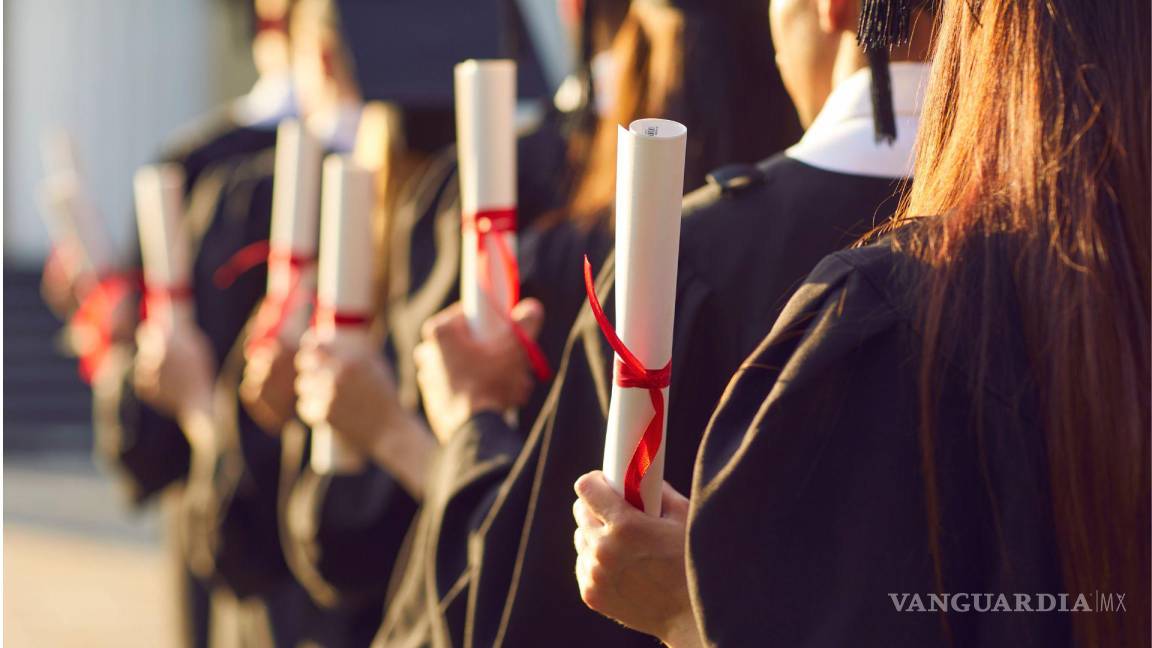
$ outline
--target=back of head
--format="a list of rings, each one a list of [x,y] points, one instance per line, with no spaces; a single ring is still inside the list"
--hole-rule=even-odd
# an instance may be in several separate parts
[[[595,219],[611,206],[614,195],[616,127],[644,117],[659,117],[683,122],[689,129],[685,189],[690,191],[704,184],[705,174],[723,163],[758,161],[795,142],[800,134],[799,123],[775,65],[765,1],[742,0],[730,2],[634,0],[612,47],[617,77],[610,113],[600,120],[588,155],[583,158],[571,209],[576,219]]]
[[[1019,312],[1048,452],[1055,520],[1066,591],[1128,593],[1127,614],[1073,614],[1078,646],[1148,645],[1150,357],[1150,172],[1149,5],[1145,2],[1112,3],[1106,8],[1077,0],[956,1],[942,3],[934,76],[926,102],[914,185],[905,214],[928,216],[903,244],[926,268],[926,282],[919,293],[926,359],[921,403],[931,403],[932,359],[967,336],[975,339],[972,362],[978,377],[996,351],[1000,299],[1009,298]],[[924,409],[925,442],[931,444],[931,413]],[[933,496],[932,469],[927,464],[930,502]]]

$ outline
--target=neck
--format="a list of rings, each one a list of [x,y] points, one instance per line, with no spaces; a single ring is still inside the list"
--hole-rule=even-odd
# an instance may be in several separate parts
[[[850,32],[844,32],[841,36],[839,47],[833,64],[831,89],[835,89],[845,80],[867,65],[867,58],[857,44],[855,34]]]

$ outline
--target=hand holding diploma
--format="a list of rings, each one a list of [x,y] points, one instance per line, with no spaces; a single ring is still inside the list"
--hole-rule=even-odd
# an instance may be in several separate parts
[[[385,358],[372,350],[360,351],[319,341],[315,335],[307,334],[295,359],[296,371],[297,410],[303,420],[313,426],[324,425],[331,429],[346,448],[371,459],[390,473],[416,500],[422,496],[427,463],[435,447],[435,439],[419,419],[400,405],[392,370]]]
[[[245,345],[245,368],[239,394],[247,410],[261,427],[271,433],[278,433],[291,418],[296,408],[294,358],[300,339],[307,327],[311,301],[315,291],[315,263],[317,248],[322,146],[299,121],[289,119],[281,123],[277,136],[271,232],[267,250],[268,280],[266,295],[250,324]]]
[[[616,492],[599,470],[580,477],[574,486],[578,497],[573,506],[573,514],[577,524],[574,541],[578,555],[576,573],[582,599],[589,607],[633,629],[653,635],[675,648],[682,648],[702,645],[689,595],[685,561],[685,545],[689,501],[666,482],[662,483],[662,516],[656,517],[639,511]]]
[[[144,268],[146,319],[137,329],[137,357],[134,377],[136,389],[145,400],[179,419],[194,448],[207,449],[213,441],[210,428],[199,423],[210,418],[215,371],[215,362],[208,341],[193,320],[190,280],[190,252],[184,228],[183,207],[183,171],[176,165],[145,166],[136,173],[135,184],[138,224]]]
[[[425,322],[422,332],[423,340],[414,351],[418,382],[430,425],[441,443],[446,443],[456,431],[475,414],[486,411],[502,412],[518,408],[526,402],[533,385],[530,362],[517,336],[508,327],[484,340],[474,334],[460,304],[454,304]],[[510,317],[522,333],[533,340],[539,334],[544,315],[542,305],[534,299],[525,299],[513,307]]]
[[[343,354],[374,354],[369,329],[374,315],[375,295],[373,287],[375,256],[372,232],[373,197],[373,172],[358,165],[349,157],[332,155],[323,162],[323,186],[317,302],[313,331],[317,341]],[[362,459],[335,434],[329,421],[315,421],[313,428],[311,461],[312,469],[321,474],[358,472],[363,466]],[[307,406],[301,415],[311,414]],[[298,391],[298,397],[307,393]]]

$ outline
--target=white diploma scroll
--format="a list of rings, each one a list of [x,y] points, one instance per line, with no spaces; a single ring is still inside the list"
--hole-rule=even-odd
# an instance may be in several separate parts
[[[314,293],[316,277],[314,261],[317,251],[322,147],[299,120],[289,119],[282,122],[278,128],[275,161],[267,293],[269,299],[296,300],[286,304],[283,321],[278,332],[283,342],[295,345],[308,326],[308,309],[304,307]]]
[[[84,181],[72,138],[65,131],[57,131],[46,137],[43,144],[43,156],[47,175],[40,189],[41,208],[54,244],[59,252],[65,255],[65,268],[70,274],[70,280],[75,281],[86,275],[98,277],[113,269],[114,262],[111,243],[103,222]]]
[[[185,227],[183,209],[184,175],[182,168],[174,164],[158,164],[143,167],[136,172],[134,185],[138,226],[146,290],[149,295],[149,318],[157,317],[168,326],[174,326],[181,322],[191,321],[191,303],[186,297],[190,287],[191,255]]]
[[[516,101],[516,63],[510,60],[469,60],[455,66],[455,81],[458,161],[463,219],[461,277],[461,300],[463,309],[475,335],[480,338],[489,337],[506,325],[506,315],[512,306],[513,294],[505,254],[516,259],[516,235],[514,230],[487,235],[477,232],[476,215],[493,214],[495,223],[510,210],[514,218],[517,197],[515,105]],[[480,254],[478,239],[484,237],[484,254]],[[503,249],[499,248],[498,236],[503,240]]]
[[[317,280],[317,312],[315,331],[318,340],[332,345],[341,351],[375,353],[369,334],[369,326],[375,304],[373,285],[375,261],[372,228],[373,202],[373,172],[356,165],[349,156],[332,155],[324,159],[319,261]],[[363,460],[326,426],[313,427],[311,454],[311,468],[321,474],[358,472],[363,466]]]
[[[633,122],[628,129],[618,129],[616,216],[616,275],[615,280],[616,330],[623,343],[647,369],[662,369],[671,359],[687,128],[676,122],[658,119],[644,119]],[[619,387],[614,380],[607,423],[603,471],[617,492],[625,493],[625,475],[636,448],[654,414],[652,399],[647,389]],[[665,416],[659,449],[641,483],[640,493],[647,513],[660,516],[667,422],[668,387],[663,389]]]

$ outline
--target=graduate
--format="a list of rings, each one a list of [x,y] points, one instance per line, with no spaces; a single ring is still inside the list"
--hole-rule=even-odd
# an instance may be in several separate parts
[[[218,212],[245,213],[250,202],[260,203],[260,194],[244,193],[237,196],[226,190],[237,162],[274,146],[276,123],[295,112],[295,101],[288,69],[287,2],[262,0],[250,4],[253,17],[252,53],[259,77],[249,94],[223,105],[176,135],[156,161],[179,165],[185,177],[186,213],[198,222],[192,225],[196,248],[207,252],[214,237],[201,236]],[[165,504],[170,523],[176,525],[175,507],[181,495],[168,489],[186,478],[190,460],[190,447],[178,424],[139,398],[133,384],[135,345],[129,342],[117,345],[95,374],[92,385],[96,449],[119,478],[132,503],[141,507],[165,491],[172,493]],[[182,570],[182,640],[189,646],[207,646],[210,641],[208,588]],[[229,312],[237,316],[228,319],[229,310],[196,309],[220,325],[208,326],[217,332],[216,347],[225,349],[238,332],[251,301],[260,295],[259,276],[237,285],[229,298],[249,303]],[[209,169],[217,170],[212,180],[202,184],[201,179]],[[193,301],[207,297],[203,293],[194,295]]]
[[[702,432],[727,380],[773,321],[795,287],[823,255],[853,242],[891,214],[910,171],[932,26],[931,14],[920,10],[911,42],[887,58],[867,56],[856,44],[857,2],[783,2],[772,4],[772,27],[781,75],[808,130],[796,146],[759,164],[729,166],[712,173],[710,186],[686,198],[678,272],[666,470],[667,480],[685,489],[690,486],[693,462]],[[571,566],[575,561],[569,517],[571,483],[586,469],[601,465],[606,420],[613,354],[590,311],[584,310],[571,331],[558,379],[518,456],[495,467],[496,480],[476,483],[483,496],[460,487],[460,494],[495,500],[470,541],[471,590],[469,604],[477,645],[489,640],[516,646],[559,634],[560,640],[575,643],[650,641],[583,610],[578,590],[571,586]],[[499,411],[502,383],[481,371],[483,364],[467,358],[468,343],[452,339],[450,328],[429,343],[443,349],[444,365],[428,375],[448,375],[441,390],[429,386],[424,393],[447,393],[473,417],[452,435],[444,454],[457,462],[450,470],[467,476],[488,465],[467,455],[469,448],[508,444],[509,433],[499,417],[481,407]],[[595,287],[612,318],[612,266],[608,261]],[[567,554],[570,564],[556,559]]]
[[[827,257],[808,277],[764,341],[737,372],[707,431],[689,501],[666,486],[666,515],[658,520],[633,510],[594,472],[577,482],[577,575],[585,601],[595,609],[673,645],[934,646],[1136,646],[1149,644],[1149,345],[1149,77],[1149,7],[1129,2],[1104,11],[1068,0],[1003,3],[943,2],[913,191],[882,241]],[[868,48],[881,49],[905,41],[908,23],[886,2],[868,1],[860,37]]]
[[[275,0],[260,0],[253,3],[253,57],[259,77],[249,93],[210,113],[178,134],[159,156],[157,162],[178,164],[184,172],[186,196],[191,204],[193,193],[199,193],[195,207],[189,203],[186,214],[208,214],[200,217],[207,222],[222,201],[224,181],[221,176],[201,189],[199,181],[205,169],[270,149],[275,145],[275,129],[280,120],[296,113],[295,97],[290,76],[287,34],[287,2]],[[131,393],[119,388],[131,352],[121,352],[119,362],[113,363],[94,384],[98,445],[125,480],[131,499],[138,503],[144,502],[182,476],[187,468],[188,448],[175,424],[139,403]],[[230,338],[219,341],[222,348],[232,343]]]

